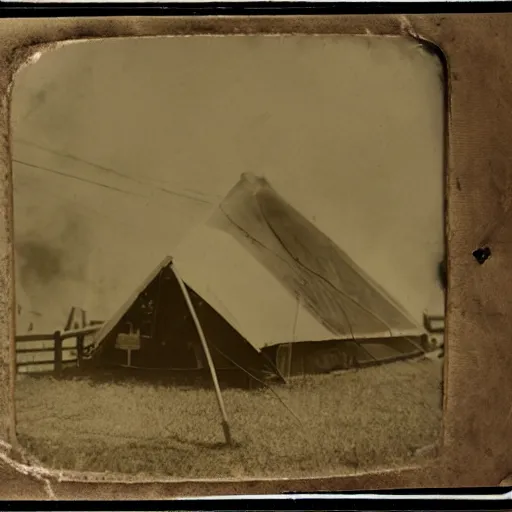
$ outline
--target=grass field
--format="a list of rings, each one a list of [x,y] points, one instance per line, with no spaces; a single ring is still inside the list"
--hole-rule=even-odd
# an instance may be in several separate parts
[[[423,359],[328,375],[300,378],[286,385],[273,388],[287,407],[268,389],[247,391],[228,389],[223,392],[236,446],[228,448],[224,446],[217,404],[212,390],[143,385],[134,381],[122,383],[95,383],[86,379],[61,381],[50,378],[22,377],[16,386],[18,438],[23,446],[47,467],[91,471],[162,475],[180,478],[287,477],[351,473],[379,466],[390,466],[419,461],[423,456],[416,452],[438,441],[441,425],[441,361]]]

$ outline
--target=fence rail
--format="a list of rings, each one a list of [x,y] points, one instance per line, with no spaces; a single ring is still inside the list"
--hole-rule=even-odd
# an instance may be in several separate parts
[[[16,364],[18,369],[30,367],[36,367],[33,371],[27,371],[23,373],[45,373],[52,370],[56,375],[60,375],[64,367],[70,364],[80,366],[83,357],[85,345],[85,337],[98,331],[102,326],[102,324],[96,324],[84,328],[62,331],[56,331],[50,334],[46,333],[42,334],[32,333],[15,336],[16,346],[16,356],[23,354],[35,354],[47,355],[53,352],[53,360],[49,356],[43,359],[35,359],[20,361],[17,359]],[[51,347],[44,346],[36,347],[24,348],[23,344],[30,342],[35,343],[53,342]],[[70,346],[64,346],[64,341],[74,339],[75,343]],[[71,357],[64,358],[64,352],[71,352]],[[51,370],[42,368],[53,364],[53,369]]]

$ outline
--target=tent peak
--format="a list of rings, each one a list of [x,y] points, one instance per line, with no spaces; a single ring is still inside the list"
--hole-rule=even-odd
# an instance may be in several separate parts
[[[161,264],[160,263],[160,268],[163,268],[171,266],[171,268],[174,264],[174,258],[173,256],[167,255],[163,260]]]
[[[259,176],[251,172],[243,172],[240,177],[240,181],[248,184],[254,187],[258,187],[267,186],[269,185],[268,181],[262,176]]]

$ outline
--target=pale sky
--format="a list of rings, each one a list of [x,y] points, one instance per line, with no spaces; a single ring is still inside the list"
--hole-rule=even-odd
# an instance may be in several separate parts
[[[71,305],[85,308],[91,319],[108,319],[144,277],[168,254],[172,255],[182,237],[205,219],[244,171],[265,176],[282,196],[309,218],[418,319],[426,308],[435,314],[443,311],[443,295],[436,280],[436,266],[443,253],[443,96],[439,61],[410,41],[397,38],[334,36],[230,36],[220,37],[200,36],[74,43],[48,53],[20,72],[14,86],[12,114],[14,147],[15,225],[18,299],[25,311],[32,309],[44,314],[36,331],[62,328]]]

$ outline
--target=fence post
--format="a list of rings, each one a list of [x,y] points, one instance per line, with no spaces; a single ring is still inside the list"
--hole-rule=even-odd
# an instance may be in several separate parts
[[[81,334],[77,336],[77,342],[76,346],[77,350],[77,365],[80,369],[82,365],[84,346],[84,336],[85,335]]]
[[[60,376],[62,372],[62,339],[60,331],[56,331],[54,334],[54,371],[57,376]]]

